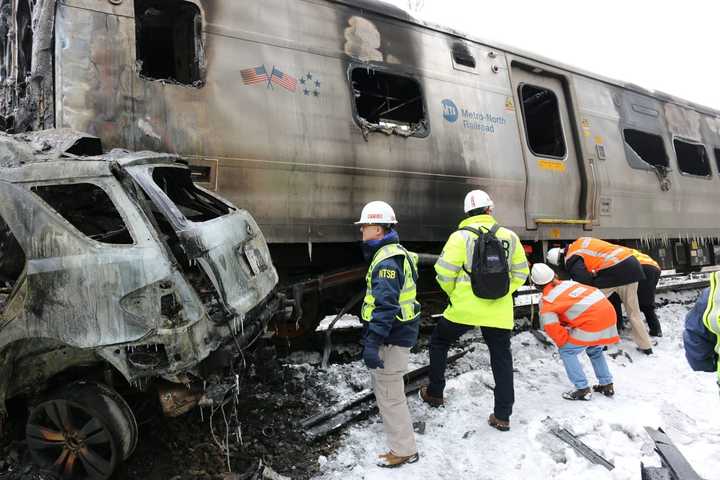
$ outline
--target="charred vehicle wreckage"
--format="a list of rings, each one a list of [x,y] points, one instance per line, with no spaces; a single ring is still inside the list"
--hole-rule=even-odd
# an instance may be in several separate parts
[[[56,467],[66,478],[108,478],[120,462],[131,454],[137,441],[137,426],[131,409],[112,386],[117,385],[143,390],[161,382],[161,404],[168,414],[183,413],[202,400],[203,390],[230,368],[240,353],[264,333],[267,323],[282,307],[283,296],[275,292],[278,280],[264,236],[249,213],[194,185],[187,165],[174,155],[116,150],[103,154],[99,139],[64,130],[56,130],[0,136],[0,416],[7,417],[6,401],[22,397],[30,407],[25,437],[35,464]]]

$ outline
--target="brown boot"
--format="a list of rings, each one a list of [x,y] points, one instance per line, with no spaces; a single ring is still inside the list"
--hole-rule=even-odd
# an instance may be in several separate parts
[[[601,393],[606,396],[611,398],[614,394],[614,388],[613,383],[608,383],[610,384],[600,385],[595,385],[592,387],[593,391]]]
[[[440,407],[444,405],[444,397],[437,397],[433,396],[428,393],[428,386],[426,385],[421,386],[419,391],[419,395],[422,401],[435,408]]]
[[[488,425],[500,431],[510,431],[510,422],[498,419],[494,414],[491,414],[488,419]]]
[[[416,463],[419,459],[419,454],[417,453],[407,456],[397,456],[394,452],[390,451],[388,453],[379,455],[380,461],[376,464],[380,467],[385,468],[396,468],[405,464],[409,464]]]
[[[562,394],[562,397],[567,400],[571,400],[575,401],[576,400],[587,401],[591,400],[592,392],[590,388],[586,386],[586,388],[574,390],[575,391],[569,391]]]

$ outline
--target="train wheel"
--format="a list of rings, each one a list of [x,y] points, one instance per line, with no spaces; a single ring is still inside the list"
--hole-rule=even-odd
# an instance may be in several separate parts
[[[75,383],[51,396],[32,410],[26,426],[26,438],[29,450],[36,464],[40,467],[54,471],[60,478],[78,480],[106,480],[110,478],[118,465],[129,453],[130,444],[125,440],[133,437],[127,433],[133,430],[134,418],[131,426],[123,412],[123,407],[108,393],[109,387],[91,383]]]

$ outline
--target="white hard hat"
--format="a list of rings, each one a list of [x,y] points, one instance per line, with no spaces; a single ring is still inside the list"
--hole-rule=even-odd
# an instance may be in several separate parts
[[[546,258],[547,262],[555,266],[560,266],[560,257],[563,250],[564,249],[556,247],[550,249],[547,253]]]
[[[396,224],[397,222],[394,211],[389,204],[383,201],[373,201],[368,203],[363,207],[360,220],[354,223],[357,224]]]
[[[546,264],[542,263],[538,263],[533,265],[531,272],[531,281],[535,284],[540,286],[545,285],[549,283],[553,280],[555,276],[555,272]]]
[[[473,190],[468,193],[465,197],[464,204],[464,212],[467,213],[472,210],[489,207],[491,208],[495,205],[490,197],[485,191],[481,190]]]

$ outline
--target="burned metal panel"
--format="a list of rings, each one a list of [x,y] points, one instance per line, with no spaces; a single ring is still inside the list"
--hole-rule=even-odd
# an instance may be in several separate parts
[[[0,130],[14,132],[43,129],[54,127],[53,85],[54,77],[52,57],[55,8],[55,0],[5,0],[0,3],[0,112]]]
[[[133,149],[131,126],[133,119],[132,78],[136,75],[134,66],[135,28],[132,16],[132,2],[126,1],[113,9],[110,2],[91,2],[97,4],[95,9],[82,8],[89,2],[65,1],[58,5],[56,25],[55,46],[57,127],[68,127],[100,137],[106,146],[120,146]]]
[[[157,327],[156,320],[140,317],[120,301],[129,294],[171,275],[169,261],[162,262],[162,253],[147,240],[150,236],[135,208],[128,208],[127,202],[117,191],[113,192],[113,181],[98,179],[95,183],[107,191],[122,213],[137,242],[135,246],[104,245],[85,237],[74,229],[26,189],[6,188],[1,192],[3,214],[24,227],[18,239],[27,251],[27,292],[24,322],[13,321],[3,330],[3,343],[22,338],[53,338],[66,344],[82,348],[133,341],[141,338]],[[153,312],[153,305],[145,305],[149,312]]]

